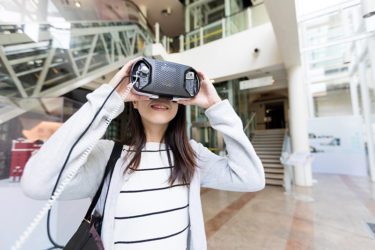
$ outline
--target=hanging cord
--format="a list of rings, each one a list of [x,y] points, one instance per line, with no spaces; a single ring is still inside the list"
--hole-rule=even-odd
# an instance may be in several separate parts
[[[72,151],[76,145],[88,130],[102,109],[109,98],[112,94],[127,76],[124,76],[119,82],[107,97],[99,109],[90,123],[70,149],[69,153],[59,174],[50,198],[43,208],[39,212],[27,228],[14,244],[11,249],[14,250],[20,249],[20,248],[31,234],[43,218],[47,212],[48,213],[47,224],[47,231],[48,237],[51,242],[54,246],[48,249],[63,248],[63,246],[59,245],[52,239],[49,228],[49,221],[50,211],[52,207],[70,181],[74,178],[81,166],[83,164],[95,145],[96,145],[96,141],[91,144],[85,151],[81,156],[76,166],[72,167],[64,180],[58,185],[59,181],[68,161]],[[129,94],[132,88],[139,78],[139,74],[135,74],[136,79],[128,85],[123,94],[121,94],[122,100],[125,101]],[[113,111],[110,116],[106,120],[103,129],[105,130],[101,132],[104,134],[108,126],[120,108],[122,103],[120,103]]]

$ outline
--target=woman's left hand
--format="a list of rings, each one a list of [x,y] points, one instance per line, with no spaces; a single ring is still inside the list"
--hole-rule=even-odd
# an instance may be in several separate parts
[[[214,81],[209,79],[203,72],[199,71],[197,72],[200,79],[200,90],[197,95],[193,98],[189,100],[181,100],[177,102],[177,103],[185,105],[196,105],[205,109],[206,109],[217,103],[221,101],[221,99],[218,94],[213,84]]]

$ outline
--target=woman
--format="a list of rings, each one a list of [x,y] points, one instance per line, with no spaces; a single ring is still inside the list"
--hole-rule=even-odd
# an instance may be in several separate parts
[[[207,249],[200,195],[200,187],[242,192],[253,192],[264,188],[265,180],[263,167],[250,142],[244,133],[241,121],[227,100],[221,100],[212,83],[203,73],[199,72],[201,88],[197,96],[191,100],[175,102],[159,99],[153,100],[132,93],[123,101],[122,95],[128,86],[130,69],[138,58],[126,64],[114,77],[109,84],[104,84],[87,96],[88,101],[68,120],[56,132],[27,163],[21,183],[24,192],[29,196],[36,199],[48,199],[70,148],[90,122],[105,99],[121,80],[121,83],[110,97],[88,131],[80,140],[74,149],[62,176],[62,180],[71,167],[80,164],[79,158],[93,142],[97,143],[74,178],[65,189],[60,199],[78,199],[92,197],[97,189],[114,144],[113,141],[100,139],[105,134],[106,121],[116,106],[121,105],[115,117],[122,113],[126,104],[129,115],[128,135],[124,143],[123,152],[115,165],[105,206],[101,236],[105,249],[193,249],[198,250]],[[214,154],[201,144],[193,140],[188,140],[186,133],[185,105],[195,105],[204,108],[212,127],[223,134],[227,152],[225,157]],[[103,199],[98,202],[97,211],[103,211]]]

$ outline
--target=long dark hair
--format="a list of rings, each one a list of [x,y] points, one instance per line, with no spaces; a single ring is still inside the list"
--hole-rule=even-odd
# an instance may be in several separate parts
[[[168,180],[171,186],[175,181],[177,179],[185,185],[189,185],[195,171],[196,155],[189,142],[186,130],[186,106],[179,104],[176,116],[170,121],[167,129],[160,143],[164,142],[166,146],[169,163],[172,167],[170,152],[171,150],[174,158],[174,162],[171,174]],[[133,155],[125,171],[134,172],[138,167],[140,163],[142,150],[146,142],[146,137],[141,117],[137,109],[135,109],[132,102],[126,102],[124,111],[127,118],[126,130],[125,137],[121,139],[123,144],[130,146],[131,150],[130,149],[126,155],[127,158],[131,153]]]

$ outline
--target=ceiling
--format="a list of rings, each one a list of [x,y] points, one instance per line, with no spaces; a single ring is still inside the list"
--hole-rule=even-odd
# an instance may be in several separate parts
[[[126,6],[131,6],[132,2],[138,6],[144,13],[148,20],[149,24],[153,27],[157,21],[160,25],[161,33],[169,37],[174,37],[178,36],[184,32],[184,6],[179,0],[165,0],[161,1],[151,0],[51,0],[56,8],[59,15],[68,21],[87,20],[129,20],[132,14],[134,8],[130,9]],[[163,15],[161,11],[167,8],[171,9],[171,15]],[[79,2],[79,7],[75,4]]]
[[[170,37],[174,37],[178,36],[184,32],[184,7],[179,0],[165,0],[161,1],[151,0],[132,0],[139,6],[145,6],[147,10],[147,17],[152,26],[155,22],[159,22],[161,28],[164,34]],[[161,11],[169,6],[172,11],[171,15],[167,16],[162,15]]]

